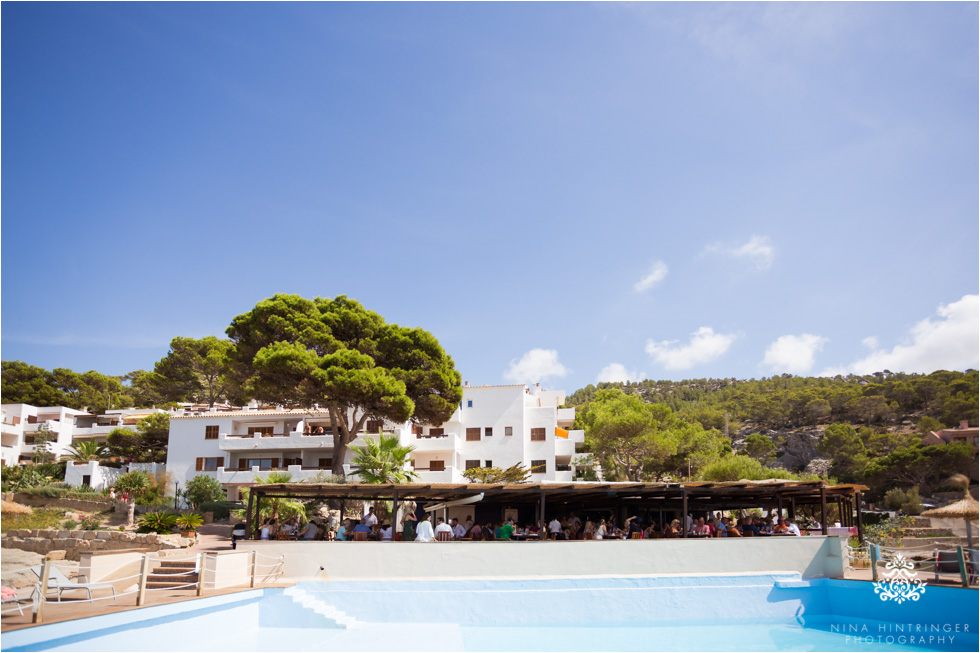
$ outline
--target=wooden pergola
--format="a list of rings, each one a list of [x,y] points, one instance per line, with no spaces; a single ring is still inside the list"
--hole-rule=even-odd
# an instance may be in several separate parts
[[[827,506],[836,503],[843,527],[857,526],[859,538],[863,541],[861,522],[861,494],[869,488],[859,485],[829,485],[822,481],[744,480],[731,482],[633,483],[578,482],[574,483],[549,482],[492,484],[469,483],[463,484],[408,483],[402,484],[318,484],[296,483],[251,485],[246,516],[248,524],[254,520],[255,532],[259,530],[259,516],[255,501],[265,498],[282,498],[304,500],[322,499],[383,501],[416,501],[446,503],[468,499],[474,502],[501,504],[531,504],[541,522],[545,523],[546,508],[558,505],[562,511],[609,509],[625,506],[639,509],[671,511],[686,515],[693,511],[736,510],[746,508],[762,508],[787,512],[794,519],[799,506],[819,507],[822,533],[827,535]]]

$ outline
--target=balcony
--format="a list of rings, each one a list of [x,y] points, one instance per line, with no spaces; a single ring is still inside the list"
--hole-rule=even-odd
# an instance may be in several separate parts
[[[126,428],[131,431],[135,432],[134,428],[115,425],[100,425],[102,426],[82,427],[76,427],[72,432],[73,439],[96,437],[105,437],[112,431],[118,428]]]
[[[568,439],[555,437],[555,456],[569,456],[576,454],[576,444],[584,442],[584,430],[570,430]]]
[[[232,452],[239,451],[272,451],[318,449],[333,449],[333,435],[304,435],[302,432],[294,432],[275,434],[219,434],[218,443],[219,450]]]
[[[448,433],[446,434],[437,436],[419,435],[415,435],[411,443],[415,451],[420,452],[455,451],[459,446],[459,437],[454,433]]]
[[[564,428],[570,427],[574,424],[575,416],[575,408],[559,408],[557,411],[557,418],[558,426]]]
[[[285,472],[291,475],[290,483],[301,482],[311,477],[325,473],[331,473],[330,469],[313,468],[296,465],[291,465],[283,469],[261,469],[257,466],[244,470],[220,467],[216,472],[202,472],[206,474],[215,474],[215,479],[224,484],[247,484],[254,483],[256,478],[266,479],[273,472]]]
[[[459,469],[452,466],[448,466],[440,470],[430,470],[427,468],[416,467],[414,471],[418,476],[415,482],[434,483],[464,483],[468,482]]]
[[[23,429],[24,433],[36,433],[41,431],[42,426],[47,425],[49,433],[54,434],[60,433],[62,429],[62,425],[60,421],[50,420],[34,423],[28,423],[23,425]]]

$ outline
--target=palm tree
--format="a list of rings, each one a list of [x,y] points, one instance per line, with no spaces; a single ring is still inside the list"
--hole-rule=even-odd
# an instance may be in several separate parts
[[[306,509],[303,503],[280,498],[273,497],[260,499],[259,504],[256,508],[261,518],[271,517],[277,520],[281,519],[287,519],[293,516],[298,516],[307,520]],[[264,479],[257,476],[253,480],[258,484],[276,484],[289,483],[292,479],[291,474],[284,472],[274,472],[269,473],[268,477]],[[250,488],[240,488],[240,496],[247,506],[249,500]],[[245,518],[246,509],[234,511],[236,517]]]
[[[95,440],[82,440],[75,443],[68,448],[68,452],[67,458],[72,461],[79,462],[100,461],[108,457],[109,453],[105,445]]]
[[[358,473],[362,482],[375,484],[396,483],[403,483],[418,478],[417,474],[404,468],[414,447],[401,445],[397,436],[389,436],[379,433],[378,439],[365,438],[365,447],[352,447],[357,454],[351,463],[359,468]]]

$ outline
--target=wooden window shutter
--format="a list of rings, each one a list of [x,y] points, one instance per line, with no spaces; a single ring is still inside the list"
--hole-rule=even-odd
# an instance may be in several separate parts
[[[202,471],[204,467],[204,459],[205,458],[199,457],[197,458],[196,459],[196,471]]]

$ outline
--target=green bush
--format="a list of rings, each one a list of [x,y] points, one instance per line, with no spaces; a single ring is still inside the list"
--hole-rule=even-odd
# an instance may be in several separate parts
[[[22,493],[31,496],[46,498],[63,498],[69,492],[66,488],[53,485],[44,485],[39,487],[28,488],[21,490]]]
[[[67,519],[62,523],[61,528],[65,530],[73,530],[79,525],[78,522],[73,519]]]
[[[220,502],[226,498],[226,493],[221,483],[216,479],[207,475],[197,475],[186,483],[183,495],[192,508],[199,508],[201,504],[211,502]]]
[[[898,510],[909,515],[917,515],[921,513],[923,509],[921,499],[917,488],[915,487],[906,490],[895,488],[890,490],[885,494],[884,501],[885,506],[891,510]]]
[[[230,511],[241,507],[237,502],[223,501],[216,501],[214,502],[205,502],[200,504],[198,508],[202,513],[207,512],[212,512],[214,520],[219,521],[230,518]]]
[[[176,526],[182,530],[194,530],[202,524],[203,524],[203,518],[200,514],[192,513],[190,514],[183,514],[176,517]]]
[[[137,532],[142,533],[149,533],[153,532],[160,533],[172,533],[177,523],[177,516],[166,512],[149,512],[137,519],[138,527]]]

